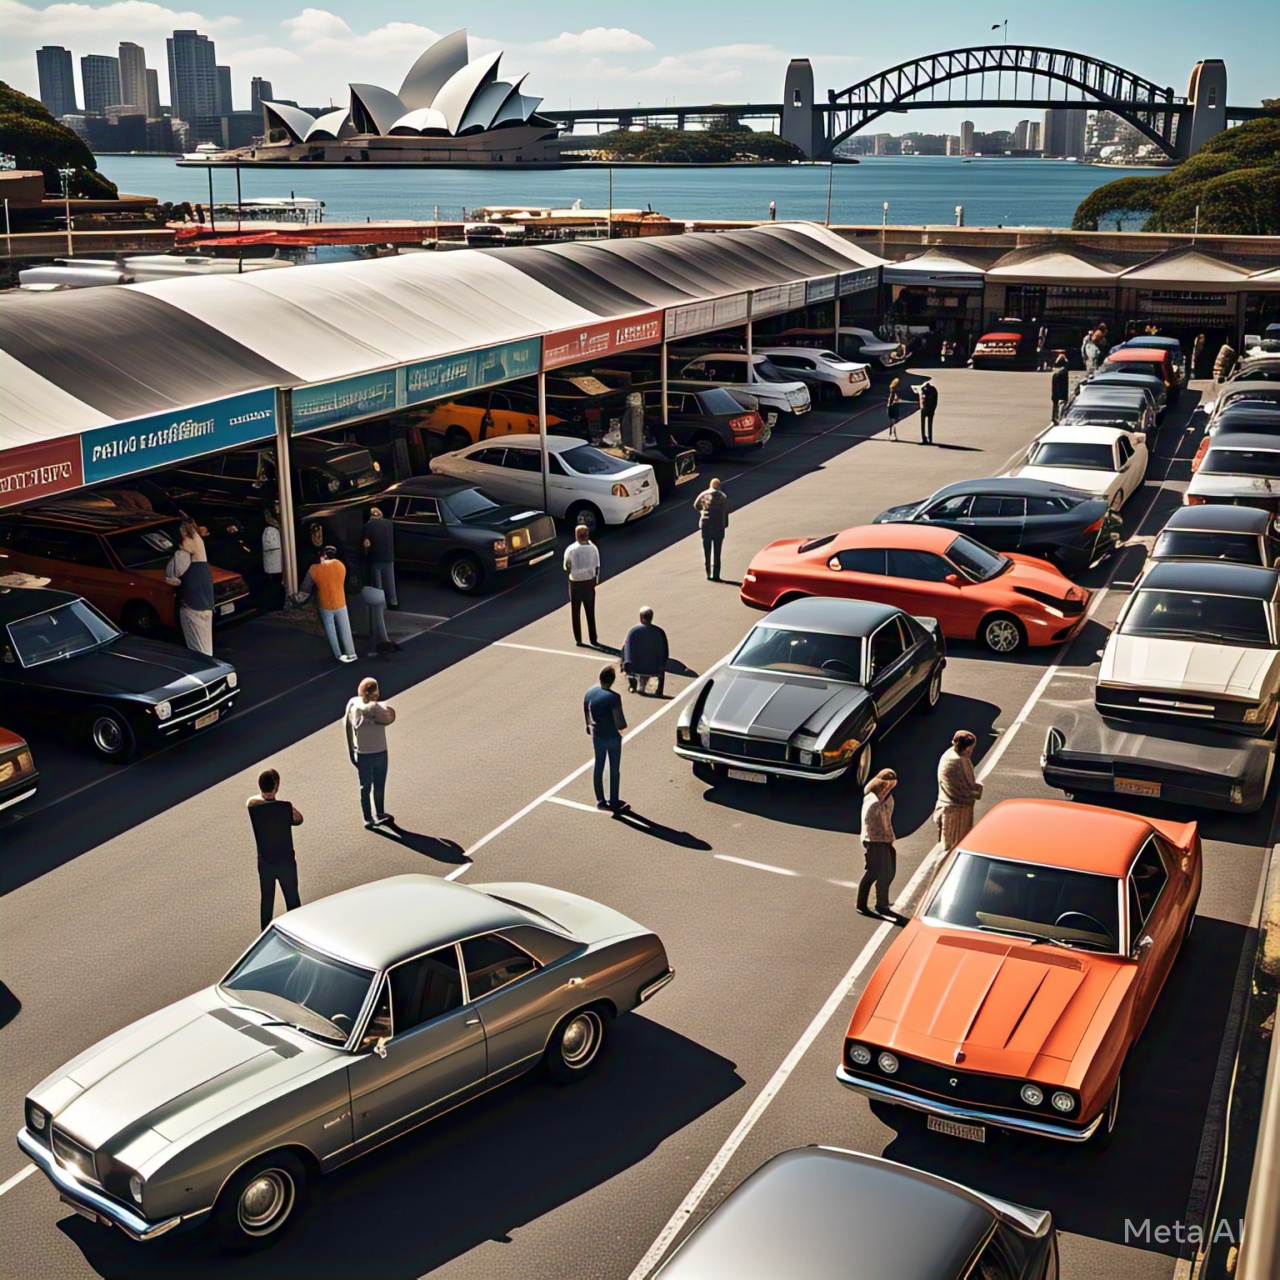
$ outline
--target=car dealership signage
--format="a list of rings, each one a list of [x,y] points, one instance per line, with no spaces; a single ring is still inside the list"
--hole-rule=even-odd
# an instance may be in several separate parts
[[[0,451],[0,508],[28,502],[80,487],[84,483],[79,436],[69,436]]]
[[[547,336],[544,340],[544,367],[549,370],[624,351],[654,345],[663,339],[663,311],[656,310],[621,319],[586,325]]]

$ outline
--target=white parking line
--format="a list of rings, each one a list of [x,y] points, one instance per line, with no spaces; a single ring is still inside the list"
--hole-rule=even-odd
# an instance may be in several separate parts
[[[0,1185],[0,1196],[2,1196],[15,1187],[36,1171],[37,1167],[33,1164],[28,1164],[17,1173]]]
[[[602,658],[602,651],[590,649],[583,651],[572,651],[555,649],[503,641],[496,641],[491,643],[491,647],[501,647],[567,657],[582,658],[599,662]]]
[[[723,854],[714,854],[715,859],[736,864],[750,868],[790,877],[796,877],[802,874],[793,870]]]
[[[547,803],[553,803],[594,814],[607,814],[612,815],[610,811],[599,809],[597,805],[588,804],[573,800],[557,795],[547,797]]]

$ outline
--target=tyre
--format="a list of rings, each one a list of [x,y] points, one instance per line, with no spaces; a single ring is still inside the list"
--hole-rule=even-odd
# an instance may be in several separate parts
[[[605,1043],[607,1022],[604,1012],[598,1007],[590,1006],[571,1013],[555,1028],[545,1051],[544,1060],[549,1077],[557,1084],[573,1083],[588,1075],[599,1057]]]
[[[246,1252],[267,1247],[277,1240],[287,1224],[296,1219],[305,1197],[307,1185],[307,1171],[299,1158],[289,1151],[278,1151],[257,1158],[241,1168],[224,1186],[213,1211],[211,1225],[220,1244],[229,1252]]]
[[[872,775],[872,764],[873,756],[872,741],[875,731],[875,726],[871,726],[868,736],[868,740],[862,747],[859,752],[849,775],[852,785],[861,794]]]
[[[576,504],[570,508],[566,514],[566,521],[571,529],[581,525],[587,528],[590,537],[594,538],[604,526],[604,520],[599,510],[592,504],[584,502]]]
[[[446,451],[450,452],[462,449],[473,443],[471,436],[466,430],[459,426],[454,425],[447,428],[444,435],[444,442]]]
[[[1001,655],[1009,655],[1015,653],[1025,645],[1027,638],[1020,622],[1010,614],[996,613],[984,618],[979,629],[979,639],[990,652]]]
[[[448,568],[448,575],[451,586],[461,594],[472,594],[479,590],[484,581],[485,575],[484,568],[477,558],[469,554],[460,554],[450,561]]]
[[[91,709],[88,716],[87,730],[90,744],[100,757],[112,763],[123,763],[132,757],[136,749],[136,738],[128,719],[120,712],[110,707],[100,706]]]
[[[925,691],[917,704],[921,711],[927,714],[935,711],[939,702],[942,690],[942,666],[940,662],[934,668],[930,674]]]
[[[130,601],[123,607],[121,614],[121,625],[125,631],[147,638],[156,638],[162,633],[163,627],[159,617],[154,608],[144,601]]]
[[[697,456],[698,462],[706,462],[711,460],[723,449],[723,443],[716,436],[706,433],[699,433],[693,437],[691,445]]]

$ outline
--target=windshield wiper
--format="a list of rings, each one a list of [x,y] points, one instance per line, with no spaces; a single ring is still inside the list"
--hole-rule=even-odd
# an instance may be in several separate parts
[[[980,930],[1010,936],[1022,937],[1031,940],[1033,945],[1048,944],[1074,950],[1073,946],[1065,941],[1029,930],[1012,929],[982,924],[975,926]]]
[[[329,1042],[344,1043],[350,1035],[329,1019],[300,1003],[271,992],[253,989],[237,992],[243,998],[252,995],[261,1002],[258,1006],[247,1005],[241,1006],[271,1015],[284,1013],[282,1009],[271,1006],[285,1006],[303,1015],[302,1022],[295,1018],[285,1019],[280,1025],[292,1026],[299,1031]]]
[[[1054,938],[1047,935],[1035,935],[1032,945],[1046,944],[1072,950],[1076,949],[1074,945],[1062,939]]]

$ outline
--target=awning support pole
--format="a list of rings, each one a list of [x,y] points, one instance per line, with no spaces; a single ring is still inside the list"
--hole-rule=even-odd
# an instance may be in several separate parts
[[[277,495],[281,541],[282,578],[286,600],[290,600],[298,591],[296,532],[291,485],[291,464],[290,445],[292,422],[291,392],[279,388],[276,394],[276,449]]]
[[[207,169],[209,194],[209,222],[211,235],[216,232],[213,197],[212,165],[209,165]]]
[[[540,358],[537,383],[538,421],[543,500],[543,511],[549,513],[549,467],[547,433],[546,375]]]
[[[664,442],[669,439],[668,375],[668,345],[665,335],[660,347],[661,355],[661,383],[662,417],[664,432]]]

